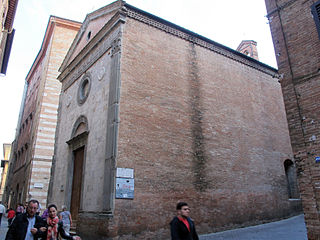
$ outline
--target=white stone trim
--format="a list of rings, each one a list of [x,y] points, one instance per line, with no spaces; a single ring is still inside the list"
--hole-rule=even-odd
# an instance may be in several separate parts
[[[57,116],[48,115],[46,114],[40,114],[40,118],[46,118],[53,119],[57,119]]]
[[[46,173],[50,172],[50,168],[45,167],[41,168],[38,168],[36,167],[32,169],[32,173],[37,173],[35,172],[40,173]]]
[[[49,103],[45,103],[45,102],[41,104],[44,106],[53,107],[54,108],[58,108],[59,105]]]
[[[54,139],[49,139],[37,138],[37,143],[40,142],[38,143],[42,142],[49,143],[53,143],[54,145],[55,141]]]
[[[55,132],[56,128],[52,128],[44,127],[41,126],[37,129],[48,131]]]
[[[57,122],[56,121],[52,122],[47,121],[42,119],[40,122],[41,124],[52,125],[56,126],[57,124]]]
[[[50,156],[38,155],[34,155],[34,158],[43,159],[53,160],[52,159],[53,156],[52,155]]]
[[[37,135],[39,136],[46,137],[54,139],[55,138],[55,134],[50,134],[40,133],[40,131]]]
[[[45,107],[44,112],[49,113],[57,114],[57,110],[51,110],[46,108]]]
[[[37,160],[33,161],[33,166],[36,165],[41,165],[51,167],[52,163],[53,162],[39,161],[35,161]]]
[[[47,195],[47,191],[46,189],[42,189],[40,190],[39,188],[39,191],[31,191],[29,192],[32,196],[34,198],[43,196],[44,197],[48,196]],[[34,188],[32,185],[32,189],[36,189],[38,188]]]
[[[41,149],[54,150],[54,147],[50,146],[36,145],[35,148],[37,149]]]

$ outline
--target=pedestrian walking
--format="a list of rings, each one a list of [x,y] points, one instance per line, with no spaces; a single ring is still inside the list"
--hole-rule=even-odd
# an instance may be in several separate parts
[[[187,203],[183,202],[179,202],[176,207],[177,213],[177,214],[170,223],[171,231],[171,239],[174,240],[199,240],[199,238],[196,231],[194,222],[193,222],[189,216],[190,212],[190,209]]]
[[[6,212],[6,209],[4,205],[3,205],[1,201],[0,202],[0,225],[1,227],[1,223],[3,214],[7,213]]]
[[[71,214],[68,210],[67,212],[67,208],[64,204],[62,207],[62,211],[59,215],[59,219],[63,222],[63,227],[65,231],[66,234],[69,235],[70,235],[70,228],[72,225],[72,219]]]
[[[52,204],[51,203],[48,207],[48,210],[49,216],[46,221],[46,227],[43,227],[39,229],[44,232],[46,237],[43,239],[50,240],[57,240],[59,235],[64,239],[71,240],[80,240],[82,239],[78,236],[71,236],[66,234],[63,228],[63,223],[57,216],[57,209],[56,205]]]
[[[36,214],[37,215],[39,216],[41,212],[42,207],[40,203],[39,204]]]
[[[22,203],[21,205],[23,208],[25,213],[28,205],[28,202],[27,202],[23,205]]]
[[[8,227],[11,225],[12,221],[15,216],[15,211],[11,208],[9,208],[9,210],[7,214],[8,223]]]
[[[41,216],[42,218],[42,219],[46,220],[47,219],[49,215],[48,212],[48,208],[46,208]]]
[[[6,240],[35,240],[42,239],[43,236],[44,238],[44,233],[39,229],[44,226],[45,226],[45,222],[43,221],[41,217],[36,215],[36,210],[37,212],[39,202],[38,201],[33,199],[29,201],[27,206],[26,213],[21,213],[17,215],[16,216],[9,227],[8,231],[6,235]]]
[[[22,203],[19,203],[17,208],[16,211],[16,215],[17,215],[21,214],[25,212],[25,209]],[[28,204],[27,205],[28,207]]]

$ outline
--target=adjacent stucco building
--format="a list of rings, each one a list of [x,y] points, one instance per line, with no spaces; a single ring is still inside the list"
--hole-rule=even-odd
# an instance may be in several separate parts
[[[52,159],[54,150],[54,142],[57,119],[57,112],[61,83],[57,80],[58,70],[76,34],[80,27],[80,23],[52,16],[49,19],[43,42],[40,50],[26,78],[25,89],[22,102],[15,141],[13,143],[13,151],[11,158],[6,191],[4,200],[14,208],[19,202],[23,203],[28,200],[34,198],[39,200],[44,208],[46,204]]]
[[[254,224],[286,217],[299,211],[300,201],[295,179],[292,153],[281,90],[276,70],[252,58],[120,1],[117,1],[87,15],[61,66],[58,79],[62,82],[55,147],[48,201],[68,205],[76,222],[77,233],[85,239],[140,239],[169,239],[169,222],[174,215],[176,202],[183,200],[189,203],[199,233],[205,233]]]

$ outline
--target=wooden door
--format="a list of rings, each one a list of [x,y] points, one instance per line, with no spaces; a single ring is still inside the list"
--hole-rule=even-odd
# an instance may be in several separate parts
[[[74,163],[73,174],[72,187],[71,204],[70,211],[73,219],[76,220],[78,219],[78,214],[80,207],[81,192],[82,184],[83,163],[84,161],[84,147],[82,147],[74,151]]]

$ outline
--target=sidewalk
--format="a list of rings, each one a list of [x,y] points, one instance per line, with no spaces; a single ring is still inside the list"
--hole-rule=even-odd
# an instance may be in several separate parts
[[[307,233],[303,214],[291,218],[275,222],[260,225],[232,230],[210,234],[200,236],[200,240],[307,240]]]

